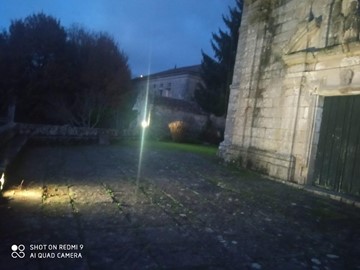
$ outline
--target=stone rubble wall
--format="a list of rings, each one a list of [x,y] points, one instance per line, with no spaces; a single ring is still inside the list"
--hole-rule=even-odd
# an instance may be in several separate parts
[[[62,126],[52,125],[41,125],[35,124],[17,123],[18,134],[30,136],[31,140],[40,141],[47,141],[72,142],[98,142],[101,144],[107,144],[109,141],[114,140],[121,138],[121,134],[118,130],[112,129],[89,128],[85,127],[74,127],[66,125]]]
[[[10,123],[0,126],[0,178],[1,175],[16,157],[23,147],[29,140],[33,142],[44,143],[54,142],[55,143],[96,143],[105,145],[124,137],[118,130],[110,129],[89,128],[81,127],[62,126],[50,125],[44,125],[20,123]]]
[[[170,131],[169,124],[178,121],[182,121],[186,123],[189,127],[191,132],[189,140],[198,140],[201,134],[205,127],[208,120],[208,116],[203,114],[199,114],[191,112],[188,112],[171,108],[167,106],[157,106],[159,105],[153,107],[150,126],[149,131],[150,137],[161,140],[166,139],[170,139],[171,135]]]
[[[230,95],[224,140],[219,147],[219,155],[227,161],[238,162],[241,166],[256,170],[278,179],[304,184],[308,183],[315,157],[319,135],[324,97],[330,95],[360,94],[360,42],[351,40],[351,35],[359,36],[359,29],[339,28],[337,20],[343,22],[351,17],[351,9],[354,1],[348,0],[338,1],[322,0],[312,1],[308,0],[302,1],[291,0],[281,1],[281,5],[275,6],[270,15],[271,21],[264,22],[253,20],[262,1],[258,0],[249,5],[245,5],[241,26],[233,80]],[[339,6],[341,11],[339,16]]]
[[[168,140],[172,138],[171,132],[169,126],[169,124],[179,121],[183,122],[186,124],[188,131],[188,135],[189,142],[195,142],[210,139],[212,139],[219,143],[223,135],[225,127],[225,117],[217,117],[204,112],[191,102],[186,106],[177,106],[175,100],[169,100],[173,102],[160,104],[156,103],[150,105],[150,124],[148,128],[147,136],[156,140]],[[141,124],[143,118],[142,111],[139,111],[137,119],[132,123],[126,133],[134,137],[140,136],[142,127]],[[215,143],[214,141],[209,143]]]

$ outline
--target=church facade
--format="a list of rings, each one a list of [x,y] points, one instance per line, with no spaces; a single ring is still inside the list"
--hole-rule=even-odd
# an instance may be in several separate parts
[[[310,184],[337,192],[360,196],[360,49],[359,34],[360,30],[359,1],[347,0],[255,0],[245,1],[237,52],[233,81],[231,85],[224,140],[219,146],[219,155],[228,162],[237,162],[240,166],[255,170],[279,180],[305,185]]]

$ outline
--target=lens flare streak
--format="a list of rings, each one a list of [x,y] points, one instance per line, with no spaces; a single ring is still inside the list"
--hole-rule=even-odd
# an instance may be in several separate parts
[[[149,94],[150,74],[151,52],[149,55],[149,63],[147,81],[145,95],[144,109],[143,112],[141,126],[142,127],[141,134],[141,138],[139,155],[139,159],[137,175],[136,180],[136,192],[135,190],[136,198],[138,192],[140,179],[141,175],[141,169],[143,157],[144,146],[146,134],[146,128],[149,126],[150,122],[150,118],[149,99]]]

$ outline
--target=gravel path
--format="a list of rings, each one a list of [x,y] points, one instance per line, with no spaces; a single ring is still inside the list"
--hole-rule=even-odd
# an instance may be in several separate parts
[[[111,145],[107,146],[37,146],[27,147],[11,170],[0,204],[0,269],[216,269],[360,269],[360,209],[262,178],[252,173],[238,170],[224,165],[216,158],[187,152],[147,149],[144,154],[139,188],[135,187],[138,167],[138,149],[134,146]]]

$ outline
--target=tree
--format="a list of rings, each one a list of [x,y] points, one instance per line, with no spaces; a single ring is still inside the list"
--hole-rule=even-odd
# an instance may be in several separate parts
[[[16,121],[35,122],[41,123],[48,121],[48,100],[53,96],[56,91],[61,91],[63,85],[61,76],[64,74],[64,55],[66,44],[66,33],[59,21],[42,13],[27,16],[24,20],[18,20],[12,21],[9,29],[8,44],[8,57],[7,61],[9,77],[7,78],[8,86],[8,91],[12,96],[17,107],[16,112]]]
[[[125,54],[121,52],[113,39],[105,33],[96,33],[87,31],[79,27],[73,26],[68,32],[68,43],[71,56],[71,61],[74,68],[74,76],[72,76],[72,86],[68,88],[66,94],[54,99],[52,104],[56,109],[57,117],[64,119],[69,123],[73,125],[91,127],[109,125],[109,118],[114,118],[118,113],[119,107],[130,88],[130,80],[131,74],[127,62],[127,58]]]
[[[8,55],[7,48],[8,48],[7,44],[8,38],[7,39],[7,34],[4,30],[4,32],[0,33],[0,70],[1,78],[6,78],[8,77],[7,66],[8,63],[7,58],[7,53]],[[9,83],[4,79],[0,79],[0,98],[1,96],[0,103],[0,117],[6,116],[7,111],[7,107],[9,104],[9,96],[7,83]]]
[[[128,97],[127,92],[130,88],[130,72],[127,62],[127,57],[118,47],[112,37],[105,33],[90,32],[78,27],[73,27],[66,31],[55,18],[39,13],[27,17],[23,20],[16,20],[12,21],[8,32],[0,33],[0,71],[2,75],[0,82],[0,89],[2,97],[9,96],[8,101],[2,103],[16,102],[16,121],[36,123],[65,124],[91,127],[100,126],[107,127],[118,121],[113,117],[124,114],[123,105]]]
[[[202,51],[201,76],[203,80],[203,84],[199,84],[195,92],[195,98],[200,106],[206,111],[219,116],[225,115],[226,113],[229,96],[229,87],[231,83],[234,70],[235,59],[238,39],[238,31],[240,26],[242,13],[243,0],[236,0],[236,6],[233,8],[229,8],[229,16],[222,16],[224,22],[227,28],[227,32],[220,29],[218,34],[212,34],[213,39],[211,43],[215,59],[214,59]]]

